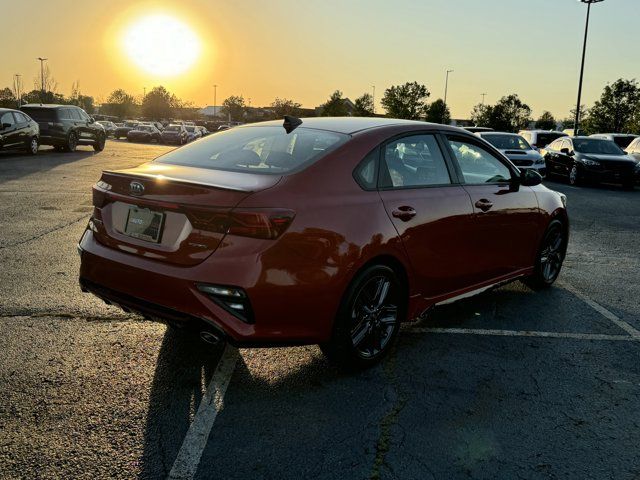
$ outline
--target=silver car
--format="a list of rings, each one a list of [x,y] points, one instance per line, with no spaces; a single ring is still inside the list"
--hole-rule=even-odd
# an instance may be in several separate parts
[[[521,135],[512,133],[500,132],[479,132],[475,134],[487,141],[504,154],[515,165],[521,170],[528,169],[536,170],[543,178],[546,174],[546,169],[544,157],[529,144]]]

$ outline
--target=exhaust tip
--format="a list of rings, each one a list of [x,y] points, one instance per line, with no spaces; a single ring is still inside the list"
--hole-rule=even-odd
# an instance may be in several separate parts
[[[213,332],[205,330],[200,332],[200,337],[202,341],[209,344],[214,345],[218,344],[221,340],[221,338]]]

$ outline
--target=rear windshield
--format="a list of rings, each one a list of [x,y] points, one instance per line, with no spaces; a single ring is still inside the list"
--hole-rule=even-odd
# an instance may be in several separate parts
[[[23,107],[21,110],[29,115],[33,119],[37,122],[56,122],[56,113],[55,109],[49,108],[27,107]]]
[[[125,122],[124,125],[126,127],[136,127],[138,124],[134,122]]]
[[[568,136],[560,132],[555,133],[538,133],[536,143],[537,147],[542,148],[548,145],[558,138]]]
[[[483,134],[482,138],[486,140],[495,147],[502,150],[531,150],[530,146],[522,136],[516,135],[492,134]]]
[[[172,151],[157,159],[155,162],[238,172],[272,174],[281,174],[298,170],[310,164],[326,153],[347,141],[348,135],[325,131],[299,127],[288,135],[283,127],[244,127],[225,131]]]
[[[176,132],[180,130],[180,127],[178,126],[171,125],[167,127],[166,126],[165,131],[170,132]]]
[[[195,127],[191,126],[187,126],[185,127],[188,132],[193,133],[195,131]]]
[[[612,141],[599,139],[574,139],[573,142],[575,151],[587,154],[601,154],[622,155],[626,154]]]

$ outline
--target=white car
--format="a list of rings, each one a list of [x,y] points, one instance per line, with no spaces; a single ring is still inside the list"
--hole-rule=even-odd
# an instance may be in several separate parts
[[[632,134],[610,133],[606,133],[604,134],[593,134],[589,137],[600,138],[613,141],[622,149],[625,149],[635,140],[640,136]]]
[[[190,142],[198,139],[202,137],[202,132],[194,125],[190,125],[186,124],[185,129],[187,130],[188,136],[188,142]]]
[[[546,175],[546,167],[544,157],[527,142],[521,135],[512,133],[500,132],[479,132],[475,134],[482,138],[499,150],[515,165],[521,170],[532,169],[536,171],[543,177]]]

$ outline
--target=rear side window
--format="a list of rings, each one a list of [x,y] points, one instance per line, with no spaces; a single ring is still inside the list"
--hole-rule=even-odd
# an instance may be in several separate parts
[[[54,109],[48,108],[28,107],[24,108],[23,106],[22,110],[33,119],[37,122],[56,122],[56,113]]]
[[[227,171],[267,174],[285,174],[304,168],[347,141],[351,137],[339,133],[299,127],[287,135],[284,127],[247,127],[233,128],[172,151],[157,159],[156,162]]]
[[[359,185],[366,190],[372,190],[376,188],[377,180],[377,159],[379,155],[379,149],[377,148],[365,156],[354,172],[354,177]]]
[[[511,171],[503,162],[487,150],[473,143],[460,139],[449,137],[449,143],[462,172],[466,184],[483,184],[504,183],[511,181]]]
[[[411,135],[391,142],[384,146],[380,187],[385,188],[402,188],[449,184],[451,181],[444,158],[434,135]]]

